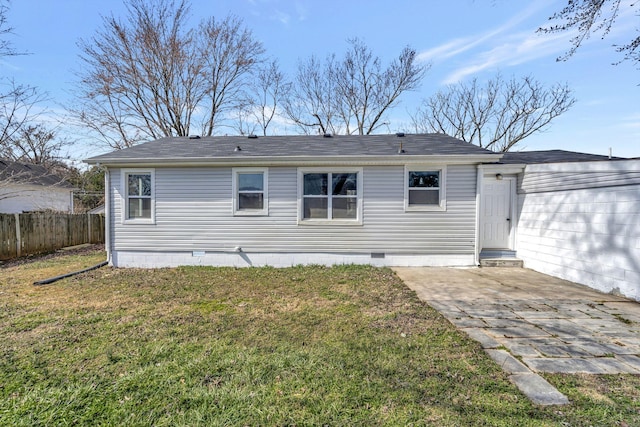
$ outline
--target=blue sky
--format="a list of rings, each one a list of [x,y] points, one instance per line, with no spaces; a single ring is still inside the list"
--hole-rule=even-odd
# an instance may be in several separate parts
[[[578,101],[570,111],[557,118],[546,132],[526,139],[518,148],[527,150],[560,149],[606,154],[612,149],[614,155],[640,158],[640,71],[630,62],[612,65],[621,59],[611,44],[629,42],[640,26],[640,17],[632,13],[634,9],[626,7],[611,34],[604,41],[596,34],[567,62],[556,62],[556,58],[568,49],[571,34],[549,35],[536,34],[535,30],[566,2],[557,0],[512,1],[506,0],[453,0],[445,2],[409,0],[380,1],[372,0],[192,0],[193,23],[211,15],[223,17],[230,13],[239,16],[265,46],[268,55],[278,59],[284,71],[293,76],[298,59],[314,54],[321,58],[330,53],[341,54],[347,47],[346,39],[359,37],[386,63],[408,45],[416,49],[421,60],[433,64],[419,91],[408,94],[390,115],[392,133],[409,122],[409,115],[422,100],[447,85],[476,77],[481,80],[489,79],[499,72],[505,77],[531,75],[545,84],[569,83]],[[53,114],[64,114],[64,106],[71,102],[75,73],[79,66],[77,41],[91,37],[101,25],[101,16],[112,14],[124,17],[125,11],[121,0],[12,0],[8,17],[15,34],[11,39],[16,49],[30,52],[30,55],[5,58],[0,62],[1,74],[22,83],[36,86],[50,95],[49,108]],[[78,159],[108,151],[105,147],[80,143],[71,154]],[[74,134],[74,129],[68,127],[65,131]]]

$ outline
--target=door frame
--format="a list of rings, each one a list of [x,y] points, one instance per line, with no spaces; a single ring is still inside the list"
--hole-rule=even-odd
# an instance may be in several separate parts
[[[484,191],[484,185],[486,180],[497,180],[497,175],[501,175],[503,181],[510,182],[509,207],[511,213],[510,218],[508,246],[503,249],[516,250],[516,238],[518,217],[517,180],[517,174],[524,172],[524,165],[478,165],[477,179],[476,210],[476,264],[479,265],[479,257],[483,247],[481,228],[483,223],[483,211],[482,207]]]
[[[515,197],[515,188],[516,178],[511,176],[503,176],[501,180],[494,177],[486,178],[483,181],[483,185],[481,201],[480,224],[480,251],[486,247],[484,246],[482,228],[484,221],[483,214],[484,210],[482,204],[484,200],[484,185],[490,182],[494,182],[499,183],[500,180],[503,184],[508,184],[508,199],[507,203],[509,212],[508,215],[509,220],[507,241],[505,247],[496,247],[490,249],[500,249],[513,250],[515,246],[514,232],[515,226],[514,228],[516,210],[514,201]]]

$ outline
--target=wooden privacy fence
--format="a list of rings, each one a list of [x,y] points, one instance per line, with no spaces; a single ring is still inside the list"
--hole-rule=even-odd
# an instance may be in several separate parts
[[[71,214],[49,213],[26,213],[22,214],[0,214],[0,260],[5,260],[27,255],[49,252],[65,247],[88,243],[104,243],[104,237],[105,219],[103,214]]]

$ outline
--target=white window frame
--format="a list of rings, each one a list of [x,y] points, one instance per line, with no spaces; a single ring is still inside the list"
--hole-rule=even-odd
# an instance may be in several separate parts
[[[418,165],[405,165],[404,178],[404,209],[409,212],[416,211],[446,211],[446,183],[447,169],[446,165],[422,164]],[[439,203],[430,205],[409,205],[409,172],[439,172],[439,185],[438,189],[439,193]],[[425,190],[418,190],[420,191],[436,191],[434,190]]]
[[[155,169],[121,169],[121,190],[122,224],[155,224]],[[129,218],[129,205],[128,182],[128,175],[149,174],[150,176],[151,193],[150,197],[151,203],[150,209],[151,213],[150,218]]]
[[[336,168],[312,167],[314,168],[298,168],[298,225],[362,225],[363,221],[363,181],[364,179],[363,168],[354,167]],[[355,219],[346,219],[342,218],[336,219],[329,218],[332,212],[332,206],[333,196],[329,188],[327,192],[328,204],[327,208],[328,214],[328,219],[304,219],[304,175],[310,173],[324,173],[328,174],[341,173],[357,173],[357,179],[356,195],[357,199],[357,214]]]
[[[233,206],[232,208],[234,216],[268,216],[269,209],[268,208],[268,168],[232,168],[232,200]],[[259,192],[257,191],[254,193],[263,193],[263,209],[255,209],[239,210],[239,199],[238,176],[244,173],[263,173],[263,191]]]

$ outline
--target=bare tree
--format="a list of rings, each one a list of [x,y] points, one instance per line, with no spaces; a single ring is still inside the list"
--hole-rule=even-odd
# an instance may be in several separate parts
[[[20,132],[36,120],[43,110],[38,110],[38,104],[46,100],[46,96],[42,94],[35,88],[30,86],[18,84],[11,80],[0,82],[0,101],[0,157],[10,158],[14,158],[13,152],[13,144],[19,136]]]
[[[202,24],[199,33],[203,34],[201,58],[203,62],[202,67],[204,76],[202,97],[207,105],[207,116],[202,125],[202,135],[211,136],[219,121],[226,111],[241,108],[247,96],[245,90],[250,81],[252,71],[263,61],[264,48],[260,42],[255,40],[251,32],[244,27],[240,18],[231,16],[218,23],[213,17]]]
[[[0,57],[13,56],[19,54],[13,47],[10,41],[5,38],[5,37],[13,32],[13,28],[9,25],[7,20],[8,6],[8,0],[0,0]]]
[[[279,111],[282,101],[288,98],[291,86],[283,72],[280,69],[276,60],[274,60],[259,68],[251,86],[250,93],[252,97],[247,110],[256,126],[255,127],[260,129],[260,133],[266,137],[268,128]]]
[[[417,132],[435,132],[444,133],[484,148],[499,152],[509,151],[528,136],[546,129],[553,119],[567,111],[575,102],[571,89],[566,85],[557,84],[548,88],[531,77],[515,78],[505,82],[499,74],[482,86],[475,78],[469,84],[462,83],[451,85],[427,99],[412,117],[413,126]]]
[[[592,33],[601,32],[603,40],[610,32],[621,11],[621,7],[636,7],[636,14],[640,13],[640,3],[636,2],[627,3],[620,0],[568,0],[566,6],[551,16],[549,20],[555,23],[547,27],[540,27],[537,32],[548,33],[557,33],[576,29],[578,33],[571,40],[571,48],[558,60],[565,60],[573,55],[585,40],[589,39]],[[624,60],[629,60],[640,65],[640,34],[624,45],[616,46],[616,50],[624,54]]]
[[[128,21],[123,22],[113,16],[104,18],[102,29],[88,41],[81,41],[82,59],[86,67],[81,76],[78,97],[82,104],[74,110],[82,123],[97,134],[109,145],[114,148],[128,147],[146,138],[157,138],[170,135],[187,135],[190,122],[191,105],[195,104],[193,88],[181,86],[182,73],[192,69],[194,57],[186,51],[192,35],[184,30],[188,9],[184,2],[177,5],[170,1],[148,2],[134,0],[127,4],[129,16]],[[185,94],[192,94],[191,99],[185,99]]]
[[[299,63],[297,73],[293,82],[289,96],[285,100],[284,107],[287,117],[295,123],[304,134],[324,133],[338,133],[335,107],[337,91],[335,80],[332,76],[334,71],[335,54],[327,58],[323,65],[314,55],[307,60]]]
[[[10,79],[2,78],[0,82],[0,158],[13,158],[13,153],[11,144],[15,135],[38,116],[34,107],[46,98],[38,92],[36,88],[27,85],[19,84]],[[20,55],[13,47],[11,41],[5,37],[13,33],[13,28],[9,26],[7,19],[8,9],[8,1],[0,0],[0,57]]]
[[[54,141],[54,131],[46,129],[44,125],[38,122],[41,115],[46,114],[46,109],[41,108],[42,103],[47,100],[47,96],[31,86],[17,83],[13,80],[3,78],[0,82],[0,158],[16,161],[44,165],[51,164],[57,161],[61,148],[69,142],[58,140]],[[12,32],[12,28],[8,27],[6,16],[9,8],[5,2],[0,2],[0,57],[20,55],[21,53],[15,51],[9,40],[2,38]],[[19,177],[12,175],[12,179],[16,181]]]
[[[20,162],[42,165],[49,168],[58,168],[62,159],[68,157],[62,154],[63,149],[71,144],[68,140],[59,136],[56,129],[48,127],[41,123],[25,125],[11,140],[9,145],[11,149],[6,158]]]
[[[254,119],[254,114],[252,102],[251,100],[246,100],[246,104],[241,105],[239,108],[235,110],[235,130],[241,135],[255,135],[258,127],[258,123]]]
[[[0,78],[0,200],[18,197],[24,197],[26,193],[34,192],[32,184],[56,186],[63,184],[63,179],[56,175],[57,172],[66,170],[66,166],[57,159],[61,147],[67,142],[55,139],[54,131],[47,129],[43,125],[38,123],[39,116],[47,112],[39,106],[47,97],[32,86],[17,83],[11,79]],[[7,21],[8,2],[0,0],[0,57],[13,56],[23,54],[16,51],[6,36],[13,32]]]
[[[399,56],[384,68],[380,59],[359,39],[349,40],[350,48],[342,60],[337,60],[335,55],[328,56],[323,65],[314,56],[300,64],[290,97],[286,104],[286,111],[290,119],[306,133],[318,129],[323,132],[369,135],[385,124],[384,117],[399,101],[400,96],[405,92],[417,89],[429,66],[419,64],[416,59],[416,52],[408,47],[403,49]]]
[[[361,40],[355,39],[350,41],[351,47],[338,67],[335,74],[337,80],[339,108],[347,133],[370,134],[384,124],[383,119],[384,114],[391,108],[396,105],[400,96],[403,92],[417,89],[426,71],[426,66],[418,65],[415,60],[416,52],[408,47],[403,49],[401,54],[383,71],[380,58],[373,56],[373,52]]]
[[[57,133],[57,128],[52,128],[37,120],[37,113],[31,112],[40,96],[34,88],[17,86],[12,92],[1,97],[6,103],[0,102],[0,122],[2,126],[0,144],[0,200],[24,196],[24,192],[42,191],[31,188],[33,183],[38,187],[45,185],[52,187],[62,186],[66,185],[65,177],[69,174],[69,166],[63,161],[69,157],[63,154],[63,149],[71,145],[70,141],[64,138],[60,138]]]
[[[247,83],[246,79],[252,69],[261,59],[263,49],[238,18],[229,17],[220,22],[212,19],[203,22],[196,28],[188,27],[189,6],[186,0],[161,0],[150,2],[143,0],[130,0],[127,4],[128,19],[124,22],[113,16],[104,19],[103,28],[91,39],[80,43],[85,70],[81,71],[77,97],[80,104],[72,109],[81,122],[112,148],[124,148],[150,138],[154,139],[167,136],[186,136],[192,131],[199,131],[204,135],[211,135],[229,110],[237,107],[236,101]]]

